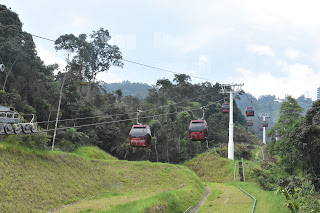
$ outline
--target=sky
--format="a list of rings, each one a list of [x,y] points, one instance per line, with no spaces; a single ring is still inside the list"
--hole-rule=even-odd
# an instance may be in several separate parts
[[[204,78],[213,83],[229,83],[244,84],[242,89],[258,98],[263,95],[274,95],[279,98],[284,98],[286,94],[297,98],[302,95],[316,100],[316,90],[320,85],[320,15],[319,11],[320,1],[316,0],[228,0],[224,1],[218,0],[163,0],[159,1],[141,0],[69,0],[65,1],[39,0],[3,0],[0,4],[4,4],[18,14],[23,26],[23,30],[32,34],[55,40],[60,36],[66,34],[89,34],[102,28],[107,29],[111,35],[110,44],[118,45],[124,59],[193,76],[191,83],[200,83],[205,81],[194,77]],[[98,74],[98,79],[109,83],[127,80],[155,85],[157,80],[165,78],[173,80],[174,74],[137,65],[125,61],[123,68],[111,67],[109,71]],[[34,37],[38,55],[47,64],[58,63],[62,69],[65,65],[66,54],[62,51],[56,52],[52,42]]]

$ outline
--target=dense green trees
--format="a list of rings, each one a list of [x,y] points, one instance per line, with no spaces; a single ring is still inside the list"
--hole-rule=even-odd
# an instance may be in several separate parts
[[[312,108],[308,110],[302,122],[291,132],[290,137],[293,142],[299,153],[297,157],[299,156],[302,161],[303,165],[304,174],[310,174],[314,177],[313,180],[320,188],[320,163],[319,159],[320,147],[320,101],[318,100],[313,104]]]
[[[319,181],[320,177],[320,165],[319,161],[320,143],[320,101],[315,102],[311,108],[307,112],[304,118],[301,114],[303,110],[298,104],[297,101],[290,96],[288,96],[286,100],[282,104],[280,110],[280,118],[276,125],[267,133],[273,139],[269,146],[271,153],[279,158],[278,166],[282,168],[285,173],[280,175],[277,181],[280,186],[279,190],[287,199],[287,205],[292,212],[318,212],[320,208],[319,196],[320,196],[318,191],[320,187]]]

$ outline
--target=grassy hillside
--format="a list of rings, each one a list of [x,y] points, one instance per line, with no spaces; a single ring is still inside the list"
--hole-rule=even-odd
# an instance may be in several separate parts
[[[205,192],[204,186],[198,177],[186,167],[160,163],[140,162],[131,162],[116,160],[93,160],[94,156],[85,154],[84,150],[79,150],[72,154],[60,152],[53,152],[37,151],[6,144],[0,144],[0,212],[46,212],[74,202],[86,199],[93,201],[107,199],[111,202],[95,206],[95,210],[113,212],[142,212],[154,212],[158,209],[168,212],[182,212],[191,205],[195,205],[202,197]],[[93,210],[91,205],[82,209],[87,212]],[[96,152],[100,154],[100,150],[92,151],[96,148],[88,148],[89,152]],[[104,153],[103,159],[108,158]]]
[[[264,190],[260,187],[267,188],[273,188],[262,181],[272,177],[272,174],[266,173],[267,174],[262,173],[263,169],[261,168],[261,164],[266,164],[266,162],[261,163],[250,161],[245,161],[245,169],[244,167],[246,182],[240,182],[239,179],[238,165],[236,168],[236,183],[233,182],[234,174],[234,165],[239,161],[233,161],[220,157],[213,149],[212,151],[202,154],[185,164],[200,177],[202,181],[207,182],[212,192],[207,201],[199,212],[250,212],[253,204],[253,200],[239,190],[238,185],[257,199],[257,203],[255,212],[273,212],[277,209],[277,212],[289,212],[289,209],[284,206],[286,201],[284,196],[277,194],[273,191]],[[259,156],[262,149],[258,149],[253,152],[254,156],[257,156],[257,160],[261,160]],[[266,174],[266,177],[261,176]]]
[[[185,165],[197,174],[203,182],[209,182],[220,183],[229,182],[233,180],[233,174],[234,162],[225,158],[221,158],[219,154],[218,154],[213,150],[209,151],[211,152],[204,153],[193,159],[185,163]]]

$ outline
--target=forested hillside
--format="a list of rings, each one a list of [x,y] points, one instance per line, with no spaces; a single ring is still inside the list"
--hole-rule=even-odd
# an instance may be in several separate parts
[[[127,96],[135,96],[139,98],[141,100],[145,98],[148,94],[148,90],[152,88],[150,85],[142,83],[133,83],[129,81],[124,81],[120,83],[112,83],[104,84],[105,89],[106,89],[108,93],[114,92],[118,95]]]

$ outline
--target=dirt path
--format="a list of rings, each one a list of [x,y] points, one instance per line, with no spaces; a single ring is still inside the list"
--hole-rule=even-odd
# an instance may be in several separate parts
[[[209,187],[206,185],[206,187],[205,187],[207,192],[206,194],[202,199],[194,208],[190,210],[190,213],[195,213],[199,211],[199,210],[206,201],[211,192]]]

